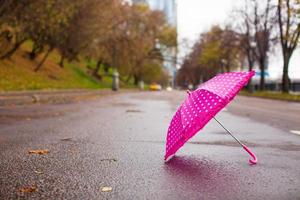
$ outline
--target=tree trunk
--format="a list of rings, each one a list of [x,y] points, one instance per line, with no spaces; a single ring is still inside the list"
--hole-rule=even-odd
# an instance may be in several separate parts
[[[64,68],[64,62],[65,58],[64,54],[61,54],[61,58],[59,64],[60,67],[63,68]]]
[[[230,64],[226,65],[226,72],[230,72],[231,68],[230,70],[230,65],[228,65]]]
[[[0,57],[0,59],[10,59],[11,57],[26,40],[27,39],[24,39],[20,41],[15,43],[13,48],[11,49],[3,55]]]
[[[46,60],[53,49],[54,48],[50,47],[44,56],[40,63],[38,64],[34,70],[36,72],[41,68],[43,64]]]
[[[34,60],[37,56],[38,54],[42,52],[43,48],[44,47],[40,47],[34,44],[32,50],[29,54],[29,58],[32,60]]]
[[[34,47],[31,52],[30,51],[29,56],[30,60],[34,60],[36,57],[36,51]]]
[[[226,72],[225,67],[225,65],[223,63],[221,66],[221,73],[225,73]]]
[[[132,76],[133,75],[129,74],[125,81],[125,83],[128,83],[132,77]]]
[[[139,82],[140,78],[139,80],[139,77],[136,75],[133,76],[134,80],[134,85],[137,86]]]
[[[98,74],[99,71],[101,67],[102,63],[102,62],[100,59],[97,63],[96,67],[93,72],[93,76],[99,79],[100,81],[102,78],[102,76]]]
[[[284,60],[283,72],[282,81],[282,92],[285,93],[289,93],[289,78],[288,71],[289,61],[290,59],[286,56],[285,55]]]
[[[250,79],[247,86],[248,92],[249,93],[253,93],[254,92],[254,88],[252,84],[252,79]],[[249,59],[248,61],[249,63],[249,71],[252,71],[253,69],[254,62],[253,61]]]
[[[260,78],[260,87],[259,87],[261,91],[265,90],[265,64],[264,60],[260,60],[260,69],[261,73]]]
[[[104,69],[105,75],[107,75],[109,71],[109,67],[110,68],[109,64],[105,63],[107,64],[104,63]]]

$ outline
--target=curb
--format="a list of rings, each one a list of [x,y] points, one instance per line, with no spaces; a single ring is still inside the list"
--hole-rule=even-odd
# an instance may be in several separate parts
[[[115,92],[109,89],[93,90],[85,90],[87,89],[79,90],[56,90],[34,91],[30,91],[10,92],[6,92],[0,93],[0,106],[28,105],[33,104],[52,103],[65,103],[78,102],[78,101],[95,97],[105,96],[110,95],[117,94],[125,92],[133,92],[136,90],[122,90]]]

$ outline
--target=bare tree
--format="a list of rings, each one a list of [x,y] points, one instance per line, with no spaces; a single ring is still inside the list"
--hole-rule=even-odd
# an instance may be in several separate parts
[[[252,70],[256,62],[258,63],[261,74],[260,81],[260,90],[265,90],[265,71],[267,67],[268,59],[268,53],[275,42],[274,30],[276,19],[276,7],[273,5],[271,0],[245,0],[245,7],[237,11],[237,16],[234,17],[239,16],[241,20],[236,24],[236,29],[240,36],[240,47],[242,51],[247,59],[249,70]]]
[[[9,43],[9,45],[4,45],[5,48],[1,48],[0,51],[0,59],[10,58],[14,53],[28,38],[28,34],[23,32],[23,28],[26,26],[25,23],[20,22],[29,14],[25,11],[24,11],[26,7],[30,6],[32,2],[24,0],[25,1],[9,0],[2,0],[0,3],[0,30],[2,39],[1,44],[3,41]]]
[[[287,93],[289,92],[289,77],[288,72],[290,59],[299,42],[300,32],[300,2],[296,0],[295,1],[291,0],[278,0],[278,6],[277,4],[278,14],[278,22],[280,33],[280,41],[282,50],[283,60],[283,65],[282,88],[282,92]]]
[[[265,71],[267,66],[268,58],[268,53],[272,44],[272,41],[274,41],[274,38],[272,38],[272,32],[276,23],[275,22],[275,7],[271,4],[271,0],[266,0],[265,5],[262,4],[262,2],[257,0],[253,0],[254,6],[254,25],[255,33],[254,35],[257,49],[256,49],[255,53],[260,69],[261,74],[260,83],[260,90],[264,90],[265,88]],[[261,5],[263,5],[264,6],[262,8]]]
[[[248,1],[247,2],[246,0],[245,7],[234,12],[235,15],[231,18],[238,18],[242,19],[235,24],[235,29],[237,33],[239,42],[239,49],[240,49],[242,53],[244,58],[246,58],[248,66],[249,71],[253,70],[254,65],[256,60],[255,53],[256,45],[254,35],[255,32],[254,27],[252,22],[253,22],[249,8],[250,5]],[[254,91],[250,80],[248,84],[248,91],[250,92]]]

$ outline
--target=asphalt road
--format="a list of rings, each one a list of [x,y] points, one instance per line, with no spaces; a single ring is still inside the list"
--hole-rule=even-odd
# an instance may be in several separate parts
[[[176,156],[166,164],[163,160],[166,132],[172,115],[186,94],[182,92],[173,92],[154,92],[124,93],[77,102],[54,104],[39,104],[16,106],[11,105],[0,108],[0,199],[191,199],[300,199],[300,136],[290,133],[290,129],[300,129],[300,105],[294,103],[239,97],[226,109],[216,116],[227,128],[231,130],[257,154],[260,163],[254,166],[248,166],[248,155],[222,129],[216,122],[212,121],[178,152]],[[48,149],[48,154],[41,155],[29,154],[29,150]],[[103,187],[109,191],[103,192]],[[31,192],[25,190],[31,188]]]

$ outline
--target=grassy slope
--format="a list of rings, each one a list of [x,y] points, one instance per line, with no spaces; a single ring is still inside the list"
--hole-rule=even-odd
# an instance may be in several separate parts
[[[284,94],[279,92],[275,92],[261,91],[263,92],[258,91],[253,93],[249,93],[246,91],[241,91],[239,94],[246,96],[250,96],[263,98],[272,99],[288,101],[300,102],[300,95],[292,94]]]
[[[102,82],[90,76],[86,67],[86,62],[81,62],[65,63],[65,67],[61,68],[57,63],[59,62],[59,55],[57,52],[53,52],[46,61],[42,67],[39,72],[34,72],[33,70],[41,58],[41,55],[36,61],[32,61],[26,58],[26,51],[29,51],[31,47],[31,43],[26,43],[21,49],[16,52],[13,56],[11,60],[0,60],[0,91],[30,90],[45,89],[60,89],[83,88],[91,89],[106,88],[110,88],[111,86],[112,80],[110,76],[103,76]],[[132,88],[132,85],[127,86]]]

